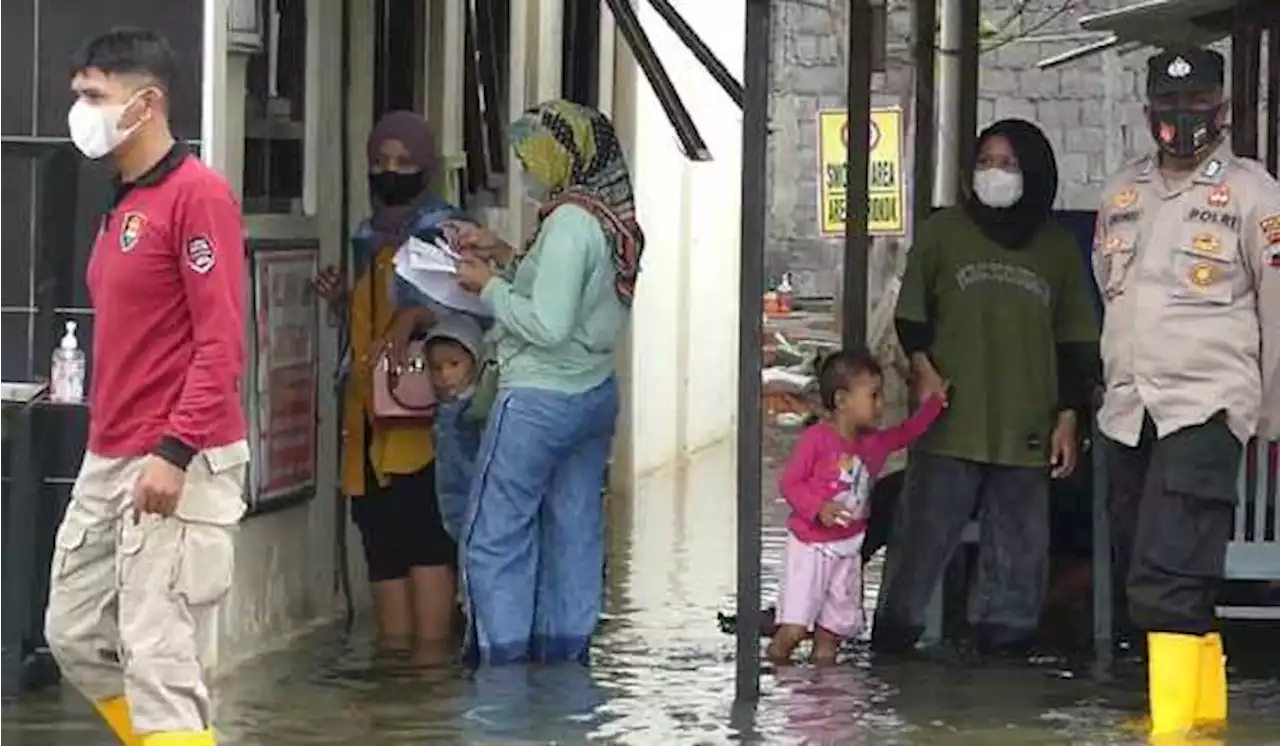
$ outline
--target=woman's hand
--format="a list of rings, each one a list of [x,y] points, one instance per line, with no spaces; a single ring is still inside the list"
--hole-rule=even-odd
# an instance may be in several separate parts
[[[444,228],[445,234],[460,253],[472,255],[504,264],[508,263],[514,255],[513,248],[487,228],[459,220],[445,221]]]
[[[1070,476],[1075,470],[1078,458],[1079,444],[1076,412],[1069,410],[1065,410],[1059,413],[1057,422],[1051,436],[1051,478],[1060,479]]]
[[[472,254],[465,254],[459,258],[458,267],[458,277],[459,283],[466,291],[479,294],[493,276],[493,272],[486,261],[479,256]]]
[[[339,269],[332,264],[323,269],[313,278],[312,283],[318,295],[332,308],[340,304],[346,294],[346,283],[345,278]]]
[[[384,354],[392,365],[403,367],[407,364],[409,342],[415,332],[430,326],[434,320],[432,313],[426,307],[402,307],[396,311],[388,330],[382,341],[380,356]]]

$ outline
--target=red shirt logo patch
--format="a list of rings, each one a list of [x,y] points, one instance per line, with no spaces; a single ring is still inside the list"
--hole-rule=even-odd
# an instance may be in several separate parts
[[[146,217],[140,212],[130,212],[124,217],[119,238],[119,245],[122,252],[127,253],[135,248],[146,223]]]
[[[199,274],[206,274],[214,267],[216,260],[215,250],[211,240],[203,236],[197,236],[189,240],[186,248],[188,265],[191,270]]]
[[[1209,205],[1215,207],[1224,207],[1229,204],[1231,196],[1230,188],[1225,184],[1218,184],[1210,188],[1207,200]]]

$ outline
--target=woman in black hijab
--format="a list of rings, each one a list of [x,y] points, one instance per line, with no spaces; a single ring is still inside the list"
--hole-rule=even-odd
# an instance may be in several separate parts
[[[976,508],[980,527],[978,575],[968,607],[978,646],[995,651],[1023,649],[1034,635],[1047,580],[1049,537],[1049,476],[1064,478],[1074,470],[1077,451],[1077,419],[1086,407],[1091,365],[1073,361],[1096,361],[1097,328],[1082,252],[1072,235],[1049,218],[1059,179],[1051,147],[1035,124],[1003,119],[982,132],[973,155],[971,184],[964,205],[936,211],[917,230],[896,312],[897,330],[911,362],[918,396],[947,391],[950,407],[912,452],[890,544],[891,555],[875,621],[873,643],[881,651],[909,650],[921,634],[932,593]]]

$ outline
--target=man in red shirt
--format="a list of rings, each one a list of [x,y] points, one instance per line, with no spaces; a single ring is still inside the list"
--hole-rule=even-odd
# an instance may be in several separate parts
[[[240,389],[245,354],[243,221],[236,199],[224,180],[172,138],[167,118],[174,57],[166,40],[147,30],[118,29],[90,41],[76,62],[71,87],[76,99],[67,117],[72,141],[89,158],[111,157],[119,173],[111,207],[101,220],[86,278],[95,312],[90,385],[90,428],[86,454],[56,539],[46,623],[47,640],[66,678],[90,699],[122,742],[150,746],[214,745],[211,701],[203,676],[197,630],[211,619],[233,576],[234,530],[244,511],[243,491],[249,456]]]

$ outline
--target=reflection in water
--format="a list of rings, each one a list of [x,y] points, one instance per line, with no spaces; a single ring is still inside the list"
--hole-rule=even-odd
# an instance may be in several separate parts
[[[918,662],[871,665],[865,646],[855,646],[845,664],[824,670],[799,665],[767,674],[762,702],[753,710],[733,709],[733,639],[718,632],[715,612],[732,608],[735,583],[735,520],[732,451],[727,447],[703,454],[680,475],[643,480],[630,499],[610,498],[610,547],[607,613],[591,667],[504,668],[471,672],[454,668],[420,670],[373,654],[370,629],[321,631],[280,652],[256,660],[218,682],[220,744],[235,746],[267,744],[571,744],[592,741],[619,744],[1110,744],[1143,743],[1119,726],[1143,708],[1141,670],[1121,671],[1118,680],[1103,684],[1059,667],[1012,665],[971,668]],[[111,743],[79,697],[49,693],[4,708],[3,733],[10,746],[88,746]],[[1232,745],[1274,743],[1280,730],[1280,684],[1266,668],[1259,677],[1237,674],[1232,683]],[[766,500],[765,596],[773,596],[784,539],[782,506]],[[874,605],[878,566],[867,573],[867,606]]]

